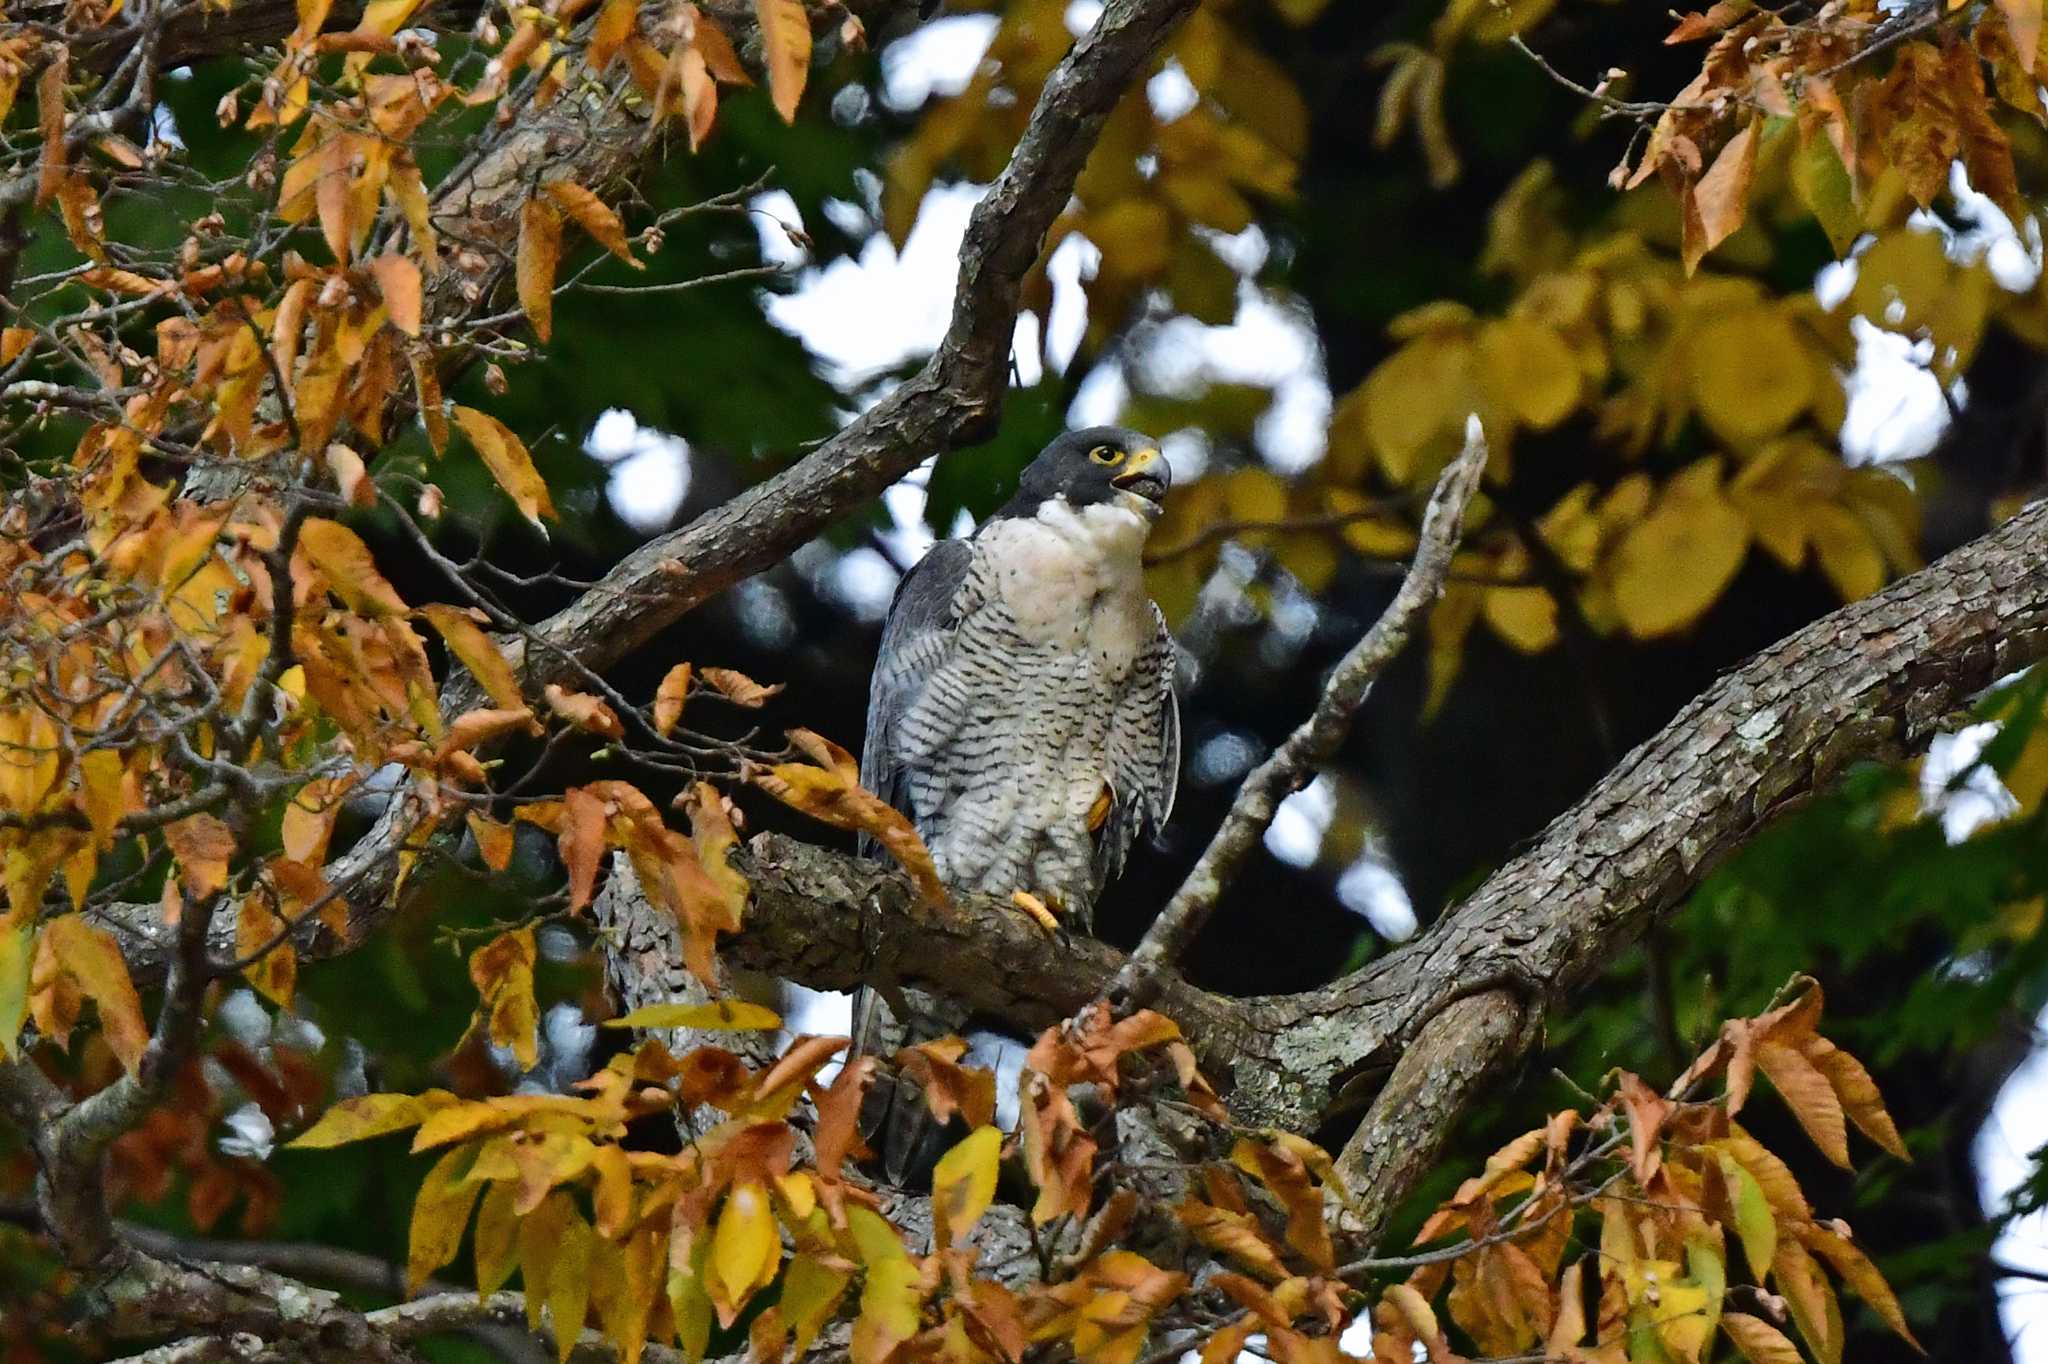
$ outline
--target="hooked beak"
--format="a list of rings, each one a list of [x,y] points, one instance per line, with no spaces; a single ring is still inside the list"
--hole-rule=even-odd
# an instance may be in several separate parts
[[[1132,492],[1153,502],[1159,502],[1164,496],[1170,483],[1170,468],[1157,448],[1145,448],[1129,455],[1123,469],[1111,479],[1112,487]]]

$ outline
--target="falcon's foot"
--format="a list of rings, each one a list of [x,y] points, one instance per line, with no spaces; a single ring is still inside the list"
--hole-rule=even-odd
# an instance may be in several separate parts
[[[1017,890],[1012,893],[1012,905],[1033,919],[1049,936],[1060,936],[1064,932],[1059,918],[1039,897],[1027,891]]]

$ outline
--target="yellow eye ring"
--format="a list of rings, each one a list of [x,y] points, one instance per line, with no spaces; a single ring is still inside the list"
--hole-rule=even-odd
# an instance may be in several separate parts
[[[1091,461],[1103,466],[1114,467],[1123,462],[1126,456],[1123,450],[1107,445],[1100,445],[1091,449],[1087,454]]]

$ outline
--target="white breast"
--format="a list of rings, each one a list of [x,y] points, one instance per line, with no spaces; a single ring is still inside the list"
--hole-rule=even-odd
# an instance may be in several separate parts
[[[1141,557],[1150,519],[1119,504],[1097,504],[1077,509],[1053,498],[1032,518],[1003,519],[989,525],[981,534],[997,577],[996,590],[1013,617],[1017,633],[1028,642],[1089,654],[1108,677],[1121,678],[1157,630],[1144,590]]]

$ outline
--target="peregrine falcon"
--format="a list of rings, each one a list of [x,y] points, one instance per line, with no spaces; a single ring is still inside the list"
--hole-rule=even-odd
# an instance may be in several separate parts
[[[941,542],[901,581],[890,608],[873,675],[862,764],[862,784],[908,815],[931,851],[940,879],[955,890],[1001,894],[1031,891],[1087,932],[1100,891],[1121,869],[1135,835],[1163,827],[1176,797],[1180,741],[1172,636],[1143,585],[1141,552],[1168,485],[1168,468],[1152,440],[1128,428],[1097,427],[1064,433],[1025,468],[1015,496],[967,538]],[[864,1031],[866,1010],[856,1005],[856,1034]]]

